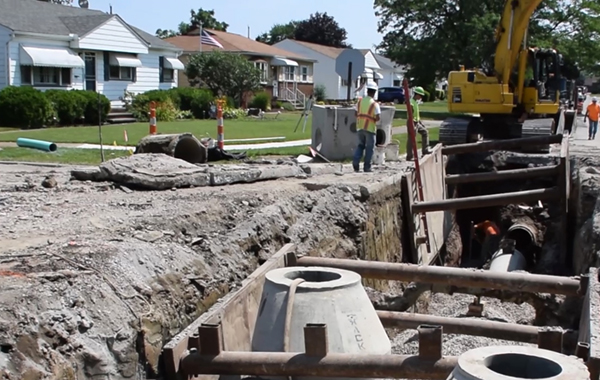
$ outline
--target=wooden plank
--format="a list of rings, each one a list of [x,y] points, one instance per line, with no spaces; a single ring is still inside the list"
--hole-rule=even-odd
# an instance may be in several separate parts
[[[216,324],[222,321],[224,317],[233,318],[228,312],[240,305],[247,307],[247,302],[252,298],[252,294],[258,286],[262,289],[265,274],[270,271],[286,265],[286,256],[295,250],[294,244],[287,244],[264,263],[242,282],[242,286],[237,290],[228,294],[219,301],[165,345],[162,352],[162,356],[165,367],[166,377],[169,380],[175,380],[180,378],[178,374],[180,358],[186,353],[188,345],[188,337],[197,332],[202,323],[209,323]],[[236,347],[229,347],[223,341],[225,350],[235,350]],[[203,376],[197,378],[214,378],[214,376]]]
[[[408,173],[402,178],[401,183],[402,198],[403,202],[402,204],[403,210],[403,223],[405,223],[407,227],[406,231],[408,235],[406,241],[409,241],[409,247],[406,247],[410,258],[411,258],[411,263],[415,264],[419,264],[419,257],[415,240],[416,234],[415,218],[412,212],[412,206],[414,202],[413,179],[412,173]]]
[[[561,145],[559,167],[557,182],[560,194],[560,200],[561,204],[560,211],[560,226],[559,258],[561,265],[568,265],[567,261],[568,241],[569,237],[567,232],[568,230],[568,222],[569,204],[571,180],[569,149],[569,136],[568,131],[564,133]]]

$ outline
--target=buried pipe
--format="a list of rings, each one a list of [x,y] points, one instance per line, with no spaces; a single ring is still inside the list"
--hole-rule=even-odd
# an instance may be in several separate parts
[[[492,255],[489,270],[491,272],[508,272],[525,270],[527,263],[526,259],[522,253],[515,249],[515,241],[508,239],[501,242],[501,248]]]
[[[57,145],[54,143],[46,141],[24,138],[18,138],[16,141],[17,146],[36,149],[48,152],[53,152],[57,151]]]
[[[366,278],[412,282],[428,284],[440,284],[448,286],[454,286],[536,293],[546,293],[576,296],[580,295],[580,280],[573,278],[559,276],[524,273],[502,273],[462,268],[431,266],[424,266],[420,265],[357,260],[314,257],[305,256],[297,259],[297,266],[312,266],[329,267],[354,271]],[[582,288],[581,293],[587,290]]]

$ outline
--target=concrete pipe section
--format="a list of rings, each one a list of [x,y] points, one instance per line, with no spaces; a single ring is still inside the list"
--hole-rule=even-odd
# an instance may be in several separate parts
[[[326,324],[329,353],[366,354],[386,355],[391,353],[391,344],[386,332],[362,284],[360,275],[350,271],[325,267],[287,267],[270,271],[266,275],[259,310],[252,341],[252,351],[269,352],[304,352],[304,328],[306,324]]]
[[[514,247],[514,241],[503,241],[500,248],[492,257],[489,270],[493,272],[510,272],[520,270],[525,270],[527,263],[525,256]]]
[[[468,351],[459,357],[457,365],[447,380],[528,380],[532,379],[555,380],[572,380],[579,379],[584,380],[589,379],[589,373],[585,364],[577,358],[534,347],[520,346],[492,346],[479,348]]]

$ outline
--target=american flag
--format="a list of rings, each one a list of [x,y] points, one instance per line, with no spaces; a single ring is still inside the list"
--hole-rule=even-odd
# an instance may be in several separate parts
[[[215,39],[204,30],[202,30],[201,33],[201,43],[207,45],[215,46],[220,48],[223,49],[223,46]]]

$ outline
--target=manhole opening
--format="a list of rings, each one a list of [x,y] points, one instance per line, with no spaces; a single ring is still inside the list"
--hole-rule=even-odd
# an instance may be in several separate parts
[[[562,367],[554,361],[541,357],[529,355],[512,353],[505,353],[491,356],[485,359],[484,364],[490,370],[501,375],[513,377],[519,379],[545,379],[557,376],[562,373]]]
[[[334,272],[320,271],[295,271],[293,272],[289,272],[284,275],[287,279],[293,280],[298,279],[302,279],[306,282],[320,283],[338,280],[342,277],[340,274]]]

